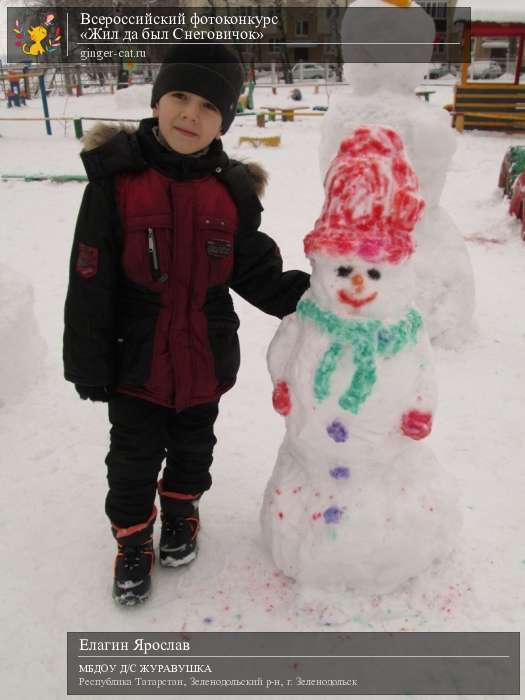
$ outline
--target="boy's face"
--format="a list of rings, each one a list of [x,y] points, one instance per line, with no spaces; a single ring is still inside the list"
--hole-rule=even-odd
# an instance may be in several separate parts
[[[174,91],[163,95],[153,110],[153,116],[158,118],[160,132],[170,147],[179,153],[186,155],[194,153],[208,146],[213,140],[219,136],[222,123],[222,116],[217,107],[203,98],[195,94],[187,92]]]

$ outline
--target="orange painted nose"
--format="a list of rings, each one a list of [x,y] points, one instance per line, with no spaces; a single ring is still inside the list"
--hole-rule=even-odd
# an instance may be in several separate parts
[[[359,288],[363,286],[364,282],[363,276],[360,274],[356,274],[352,276],[351,281],[353,285],[357,288]]]

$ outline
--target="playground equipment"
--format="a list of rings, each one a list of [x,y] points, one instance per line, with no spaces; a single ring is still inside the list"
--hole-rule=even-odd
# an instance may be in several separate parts
[[[87,182],[88,180],[87,176],[83,175],[46,175],[42,174],[30,175],[20,175],[2,174],[0,177],[1,181],[12,180],[17,180],[27,182],[44,181],[48,181],[56,183],[75,182]]]
[[[509,148],[505,154],[501,167],[499,176],[498,185],[503,191],[505,196],[509,197],[510,201],[509,208],[509,213],[515,216],[522,221],[522,229],[521,236],[525,241],[525,146],[514,146]]]
[[[244,89],[248,88],[247,94],[242,94],[239,98],[237,108],[237,113],[243,113],[246,109],[250,110],[254,110],[254,105],[253,94],[255,86],[255,82],[253,77],[245,84]]]
[[[76,139],[80,139],[83,138],[83,121],[114,122],[122,123],[127,122],[138,123],[140,119],[121,119],[109,118],[87,117],[76,118],[72,117],[51,117],[47,116],[43,118],[30,118],[22,117],[17,119],[13,119],[0,117],[0,121],[15,121],[18,123],[25,121],[32,122],[46,122],[46,126],[49,125],[49,129],[47,133],[51,136],[51,130],[50,123],[54,121],[63,122],[73,122]]]
[[[521,236],[524,241],[525,239],[525,170],[519,176],[514,184],[512,196],[510,203],[509,210],[510,213],[522,221],[522,227]]]
[[[269,121],[275,121],[276,117],[276,114],[280,114],[282,122],[290,121],[290,122],[294,121],[295,117],[295,113],[303,110],[310,109],[305,104],[304,106],[286,107],[282,107],[264,106],[260,108],[268,111],[268,115]]]
[[[37,77],[38,79],[47,133],[51,135],[51,127],[47,99],[47,95],[44,80],[44,74],[41,72],[30,72],[28,67],[24,67],[21,73],[10,71],[6,74],[9,87],[6,91],[4,84],[4,88],[8,102],[8,108],[15,106],[20,107],[23,103],[25,106],[25,100],[29,98],[29,85],[28,81],[29,77]],[[24,87],[22,90],[20,82],[24,79]],[[3,80],[6,76],[2,73],[1,77]]]
[[[511,146],[506,152],[501,166],[498,183],[498,187],[504,190],[504,196],[511,197],[514,184],[522,172],[525,171],[525,146]]]
[[[264,146],[271,147],[276,147],[280,146],[281,142],[281,137],[278,135],[275,136],[255,137],[244,136],[239,138],[239,146],[243,143],[250,143],[254,147]]]
[[[523,21],[517,21],[515,10],[507,10],[503,4],[495,3],[484,8],[473,7],[470,25],[466,18],[458,21],[464,23],[464,61],[461,68],[460,82],[455,86],[454,104],[447,107],[453,116],[452,124],[460,133],[465,129],[500,130],[511,131],[525,131],[525,85],[520,84],[521,71],[523,63],[525,40],[525,15]],[[515,39],[519,41],[514,79],[513,83],[505,82],[468,82],[468,67],[470,60],[471,38],[488,37],[507,40]]]
[[[25,83],[23,88],[21,82],[24,76],[20,73],[8,72],[7,79],[9,87],[5,90],[6,94],[8,108],[25,106],[26,100],[30,98],[25,88]]]

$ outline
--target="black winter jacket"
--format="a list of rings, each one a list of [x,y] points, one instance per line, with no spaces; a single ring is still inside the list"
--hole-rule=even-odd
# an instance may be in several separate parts
[[[239,364],[238,325],[228,287],[268,314],[282,317],[292,312],[309,283],[309,275],[299,271],[283,272],[279,249],[271,238],[258,230],[262,208],[258,195],[266,180],[262,169],[230,160],[216,140],[204,156],[180,156],[161,145],[153,134],[156,119],[147,119],[133,132],[100,125],[86,135],[85,149],[81,154],[89,179],[77,221],[70,262],[70,276],[65,308],[64,363],[66,379],[82,386],[116,386],[118,391],[181,410],[189,406],[214,400],[233,385]]]

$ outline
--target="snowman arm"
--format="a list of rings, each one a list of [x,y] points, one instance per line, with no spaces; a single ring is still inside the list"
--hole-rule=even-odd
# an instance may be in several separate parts
[[[292,409],[292,403],[286,370],[288,362],[293,353],[294,348],[298,337],[299,327],[296,314],[292,314],[283,319],[269,347],[267,357],[268,365],[274,388],[272,398],[273,407],[280,415],[288,416]]]
[[[267,357],[268,366],[272,380],[274,385],[286,379],[285,372],[288,361],[291,356],[298,337],[299,330],[299,326],[296,313],[287,316],[282,320],[268,348]]]
[[[426,337],[420,341],[421,351],[415,359],[419,364],[418,374],[414,387],[414,395],[412,403],[403,413],[401,417],[401,432],[410,439],[419,440],[426,438],[431,431],[437,400],[437,389],[434,371],[431,361],[430,343]]]

